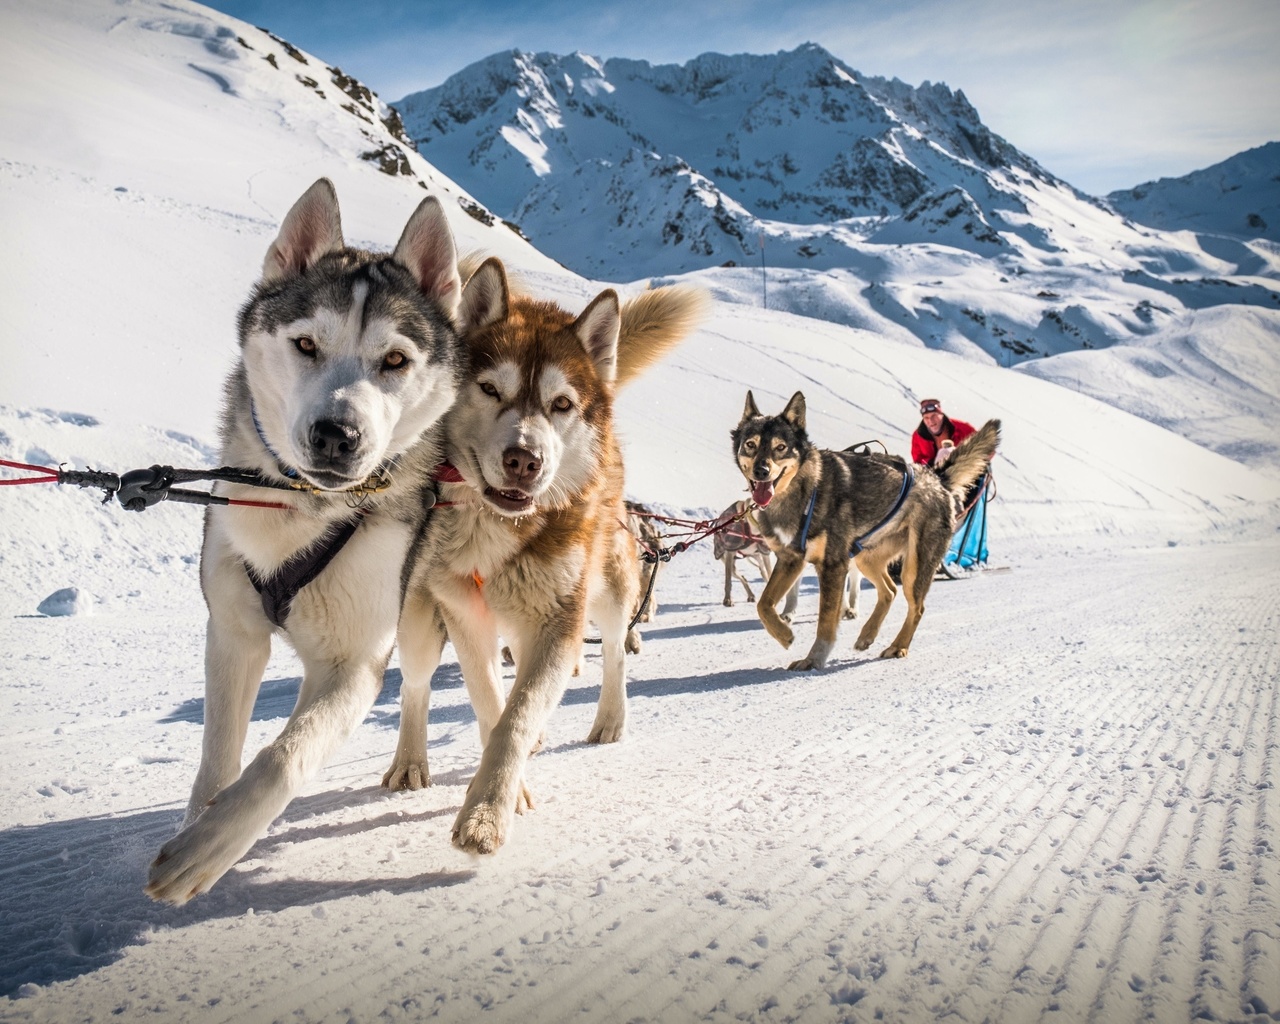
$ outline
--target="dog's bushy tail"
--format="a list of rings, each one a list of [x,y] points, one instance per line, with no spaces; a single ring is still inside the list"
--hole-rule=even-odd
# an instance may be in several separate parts
[[[625,302],[621,308],[621,326],[617,357],[616,383],[620,388],[635,379],[680,343],[706,317],[710,304],[709,295],[701,289],[684,286],[673,286],[649,290]]]
[[[959,500],[966,492],[986,471],[999,443],[1001,422],[997,419],[991,419],[956,448],[955,453],[938,472],[943,484]]]

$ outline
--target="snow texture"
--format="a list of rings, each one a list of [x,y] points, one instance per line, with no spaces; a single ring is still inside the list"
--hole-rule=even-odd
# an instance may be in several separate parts
[[[722,571],[703,544],[676,558],[658,581],[659,611],[630,667],[629,737],[616,746],[585,746],[602,673],[596,653],[570,687],[528,775],[538,802],[495,858],[470,859],[450,847],[449,828],[480,756],[477,729],[450,650],[435,684],[431,717],[432,788],[388,795],[378,784],[395,747],[401,674],[394,659],[369,718],[213,892],[175,910],[142,895],[147,863],[178,825],[198,762],[204,713],[199,512],[168,503],[134,514],[92,492],[51,485],[0,488],[0,1017],[7,1021],[793,1021],[1264,1021],[1280,1012],[1280,914],[1275,792],[1278,740],[1280,485],[1274,459],[1275,311],[1217,306],[1159,314],[1145,344],[1036,360],[1040,375],[935,347],[884,319],[814,319],[723,300],[702,330],[617,403],[631,496],[671,511],[711,515],[743,490],[727,443],[748,386],[767,410],[804,390],[813,438],[831,448],[877,437],[904,452],[920,395],[939,395],[955,416],[1005,421],[990,528],[995,572],[935,585],[909,660],[885,662],[854,653],[847,623],[826,672],[794,675],[748,604],[721,605]],[[0,458],[74,468],[212,465],[221,380],[234,357],[234,318],[286,208],[321,173],[336,181],[348,239],[388,249],[426,188],[444,199],[460,245],[502,255],[533,291],[579,309],[602,287],[559,268],[394,136],[381,102],[314,56],[185,0],[47,0],[6,9],[0,47],[2,88],[25,101],[0,108],[0,207],[10,232],[0,265],[8,285],[0,405]],[[268,667],[248,729],[247,755],[277,733],[297,697],[301,665],[281,644]],[[916,277],[886,276],[877,300],[907,321],[906,290],[959,299],[988,273],[940,255]],[[63,587],[94,595],[94,616],[43,617],[35,607]],[[797,267],[789,286],[835,307],[843,284]],[[816,629],[816,582],[804,577],[796,644]],[[726,300],[747,295],[733,267],[704,278]],[[611,80],[583,62],[587,96],[606,96]]]

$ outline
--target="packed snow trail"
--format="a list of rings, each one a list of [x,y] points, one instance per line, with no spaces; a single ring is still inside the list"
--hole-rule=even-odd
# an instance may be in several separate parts
[[[201,624],[195,603],[169,618],[12,619],[2,624],[5,677],[27,681],[6,725],[10,796],[1,841],[6,1019],[254,1021],[437,1018],[450,1021],[679,1020],[1255,1020],[1280,1009],[1274,786],[1277,744],[1277,546],[1271,541],[1015,557],[1015,572],[935,585],[910,659],[886,663],[851,652],[854,629],[845,624],[832,671],[800,675],[781,669],[788,656],[762,632],[752,606],[720,607],[721,568],[698,549],[677,559],[659,581],[660,611],[632,665],[630,735],[620,746],[584,746],[598,691],[599,658],[573,683],[529,774],[538,804],[495,858],[475,861],[449,848],[449,828],[479,754],[475,726],[455,665],[447,662],[432,699],[432,788],[393,796],[377,786],[395,743],[398,672],[342,754],[210,894],[177,911],[149,903],[140,891],[147,861],[177,823],[199,755]],[[283,655],[269,668],[246,750],[276,733],[296,694],[296,667]],[[797,644],[815,627],[816,581],[806,576]]]

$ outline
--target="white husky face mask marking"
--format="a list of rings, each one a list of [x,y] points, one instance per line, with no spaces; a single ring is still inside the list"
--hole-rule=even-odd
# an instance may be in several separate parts
[[[460,457],[478,477],[483,499],[494,511],[517,518],[543,507],[562,505],[588,484],[597,462],[598,439],[580,414],[581,398],[562,370],[553,365],[542,368],[535,381],[528,381],[528,371],[508,361],[482,372],[465,388],[450,418],[450,432]]]
[[[262,430],[280,458],[320,487],[338,489],[359,483],[407,448],[448,409],[455,394],[453,370],[429,358],[383,317],[363,323],[367,284],[356,282],[348,311],[320,307],[310,316],[251,337],[244,355]]]
[[[410,446],[448,410],[456,394],[461,355],[455,325],[461,290],[452,238],[438,200],[424,199],[407,224],[390,258],[344,247],[336,198],[331,183],[321,178],[291,208],[267,254],[259,287],[241,314],[241,340],[245,369],[259,432],[273,455],[321,488],[342,489],[357,485]]]

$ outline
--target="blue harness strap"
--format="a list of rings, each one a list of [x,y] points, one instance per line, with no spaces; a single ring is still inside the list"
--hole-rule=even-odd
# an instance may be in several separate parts
[[[801,532],[793,543],[794,548],[803,554],[807,550],[807,538],[816,502],[817,491],[817,487],[815,486],[810,498],[807,509]]]
[[[853,557],[862,551],[867,540],[887,525],[902,507],[914,484],[914,468],[910,462],[905,465],[901,491],[895,503],[883,520],[869,531],[854,540],[850,552],[850,557]]]
[[[317,578],[351,538],[364,517],[365,512],[358,512],[353,519],[336,525],[310,547],[294,554],[271,577],[263,578],[246,563],[246,572],[250,582],[260,595],[264,613],[275,627],[284,628],[293,600],[302,589]]]

